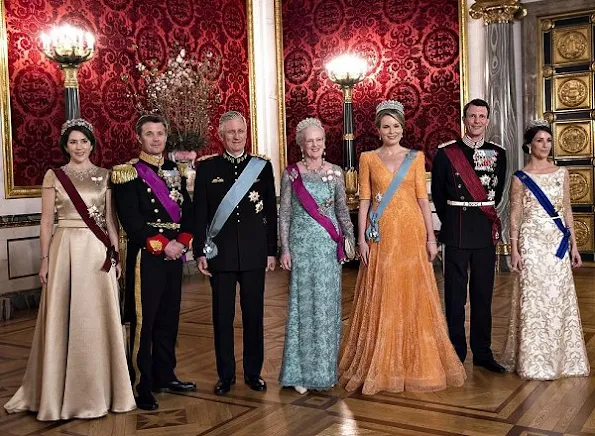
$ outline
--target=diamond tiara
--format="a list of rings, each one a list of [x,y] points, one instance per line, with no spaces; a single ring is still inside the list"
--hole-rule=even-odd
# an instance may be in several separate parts
[[[80,118],[68,120],[64,123],[61,128],[61,135],[65,133],[66,130],[74,126],[83,127],[87,129],[92,133],[94,133],[94,129],[92,125],[87,121],[81,118]]]
[[[539,126],[540,127],[550,127],[550,123],[548,121],[541,119],[535,119],[537,120],[533,120],[528,123],[527,128],[528,129]]]
[[[396,100],[387,100],[378,104],[376,108],[376,115],[380,112],[384,110],[394,110],[398,112],[402,115],[404,116],[404,107],[402,103]]]
[[[316,118],[309,117],[302,120],[297,124],[296,129],[296,134],[307,128],[312,126],[320,128],[322,130],[324,130],[323,125],[322,127],[321,121]]]

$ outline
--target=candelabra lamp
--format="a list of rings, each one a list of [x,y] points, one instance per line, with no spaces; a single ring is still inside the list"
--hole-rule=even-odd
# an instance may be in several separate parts
[[[357,195],[358,187],[358,177],[356,167],[356,154],[354,140],[353,111],[352,108],[352,92],[354,85],[363,79],[368,68],[366,63],[363,59],[351,54],[343,54],[333,59],[325,65],[330,80],[339,85],[343,92],[343,146],[344,160],[343,165],[348,206],[355,207],[358,203]]]
[[[69,25],[65,25],[52,29],[49,34],[41,34],[42,48],[45,55],[50,59],[58,63],[64,72],[64,88],[66,115],[66,120],[80,118],[80,104],[78,80],[77,76],[80,65],[91,58],[94,53],[95,38],[92,34],[76,27]]]

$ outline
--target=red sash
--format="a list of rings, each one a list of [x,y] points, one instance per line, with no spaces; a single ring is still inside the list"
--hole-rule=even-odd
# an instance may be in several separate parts
[[[463,183],[474,201],[479,202],[484,202],[488,200],[486,191],[479,178],[459,146],[454,144],[445,148],[444,151],[454,169],[459,173]],[[485,214],[492,225],[492,238],[495,246],[500,239],[501,225],[495,206],[480,206],[481,211]]]
[[[82,219],[95,236],[103,243],[106,248],[106,258],[101,269],[102,271],[109,272],[112,266],[112,260],[114,260],[115,264],[119,263],[119,254],[111,243],[109,237],[105,231],[98,226],[98,225],[89,214],[87,207],[71,180],[61,168],[52,169],[61,183],[77,211],[80,215]]]

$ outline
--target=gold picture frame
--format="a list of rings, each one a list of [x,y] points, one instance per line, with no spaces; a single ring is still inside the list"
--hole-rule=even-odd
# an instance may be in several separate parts
[[[279,153],[279,167],[283,170],[287,165],[287,141],[285,119],[286,119],[285,94],[285,84],[283,50],[282,0],[274,0],[274,15],[276,46],[277,82],[278,107],[277,112],[278,121]],[[460,78],[460,99],[461,113],[465,103],[469,97],[469,72],[468,49],[467,23],[468,9],[466,0],[458,0],[459,43],[459,52],[460,60],[459,64]],[[461,119],[461,131],[463,131],[463,124]]]
[[[8,45],[5,0],[0,0],[0,105],[2,136],[5,199],[40,197],[41,193],[41,186],[15,186],[13,168],[12,131],[10,105],[10,87],[8,67]],[[254,43],[253,0],[246,0],[246,18],[249,85],[249,95],[251,138],[251,150],[254,154],[258,152],[256,119],[257,113],[255,74]]]

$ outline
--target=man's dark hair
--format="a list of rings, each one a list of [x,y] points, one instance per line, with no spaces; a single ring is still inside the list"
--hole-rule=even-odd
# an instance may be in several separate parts
[[[487,110],[487,118],[489,118],[490,114],[490,107],[488,103],[485,100],[481,99],[473,99],[466,104],[463,109],[463,117],[466,117],[469,106],[474,105],[472,106],[485,107]]]
[[[142,130],[143,125],[147,123],[161,123],[164,125],[166,133],[170,132],[169,131],[169,125],[167,121],[163,116],[156,114],[148,114],[140,117],[136,124],[135,129],[138,136],[141,136]]]

